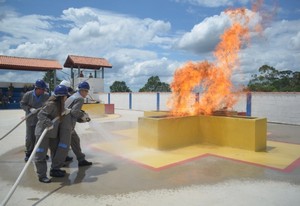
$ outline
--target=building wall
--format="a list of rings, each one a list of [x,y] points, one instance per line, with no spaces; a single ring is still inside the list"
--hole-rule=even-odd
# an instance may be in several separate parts
[[[286,93],[252,93],[252,111],[251,116],[258,117],[267,117],[268,122],[275,122],[282,123],[295,124],[300,125],[300,93],[292,93],[294,92]],[[140,110],[144,111],[151,110],[157,110],[157,93],[131,93],[132,97],[131,101],[131,109],[136,110]],[[108,95],[110,95],[110,103],[115,105],[115,109],[129,109],[130,102],[129,93],[102,93],[97,95],[101,103],[108,103]],[[167,103],[170,97],[171,93],[159,93],[159,110],[163,111],[168,110]],[[242,94],[238,97],[238,101],[232,109],[241,112],[246,112],[246,94]]]
[[[82,78],[78,77],[80,78],[75,78],[74,81],[74,86],[75,90],[77,88],[79,83],[85,81],[87,81],[89,83],[90,87],[90,92],[91,94],[100,92],[104,92],[104,79],[100,78],[84,78],[84,77]]]

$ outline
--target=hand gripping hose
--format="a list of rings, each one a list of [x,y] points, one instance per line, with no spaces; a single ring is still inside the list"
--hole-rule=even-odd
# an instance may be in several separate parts
[[[32,152],[29,158],[20,174],[15,182],[13,186],[3,201],[2,200],[1,206],[5,206],[9,200],[16,189],[20,181],[28,167],[32,160],[36,152],[36,151],[44,138],[46,134],[49,130],[49,127],[46,127],[41,135]],[[56,118],[52,120],[53,123],[57,121],[59,118],[60,117],[56,117]]]

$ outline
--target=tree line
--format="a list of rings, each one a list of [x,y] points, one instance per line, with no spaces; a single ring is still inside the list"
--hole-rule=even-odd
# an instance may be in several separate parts
[[[169,83],[161,82],[159,77],[157,76],[151,76],[143,87],[139,89],[139,92],[169,92],[171,91]],[[110,92],[132,92],[129,87],[128,87],[124,81],[115,81],[110,87]]]
[[[266,65],[264,65],[259,68],[259,74],[254,74],[250,80],[247,86],[249,91],[271,92],[300,92],[300,72],[296,71],[286,70],[280,71],[276,69],[273,67]]]

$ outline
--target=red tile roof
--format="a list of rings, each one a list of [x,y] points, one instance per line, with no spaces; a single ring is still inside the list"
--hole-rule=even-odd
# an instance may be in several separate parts
[[[64,64],[64,67],[71,68],[91,69],[99,69],[103,67],[106,68],[112,68],[112,66],[107,60],[103,58],[90,57],[71,55],[69,55],[66,60]]]
[[[0,55],[0,69],[22,70],[33,71],[42,71],[55,70],[62,69],[62,67],[59,62],[55,60],[43,59],[29,58],[21,57],[17,57]]]

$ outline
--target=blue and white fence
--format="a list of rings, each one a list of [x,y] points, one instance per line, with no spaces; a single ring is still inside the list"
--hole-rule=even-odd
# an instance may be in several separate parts
[[[245,112],[249,115],[257,117],[267,117],[269,122],[273,122],[293,124],[300,125],[300,92],[276,93],[268,93],[254,92],[249,96],[245,93],[239,96],[239,100],[233,109],[239,112]],[[145,111],[150,110],[158,110],[162,111],[169,110],[167,103],[172,93],[161,93],[100,93],[97,98],[94,94],[94,97],[99,99],[101,102],[114,104],[116,109],[128,109]]]

